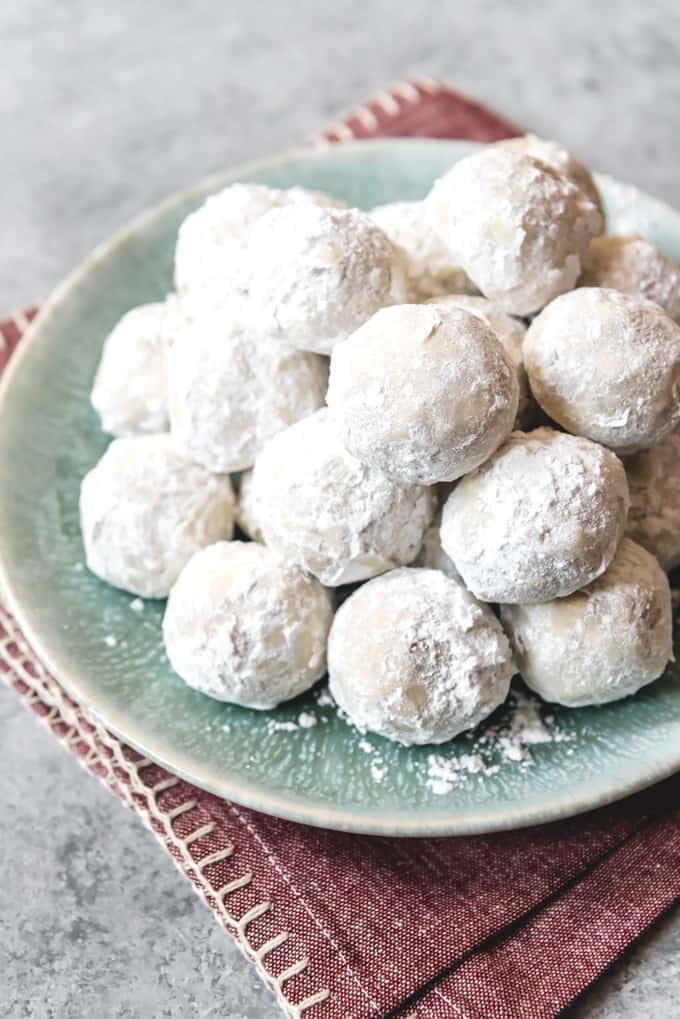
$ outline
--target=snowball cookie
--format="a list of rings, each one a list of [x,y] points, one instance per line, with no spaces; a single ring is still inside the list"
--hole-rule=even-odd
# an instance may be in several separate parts
[[[494,333],[480,318],[457,308],[444,308],[434,305],[402,305],[382,310],[333,351],[327,401],[343,444],[354,456],[405,483],[433,484],[442,481],[451,481],[472,470],[489,457],[511,430],[517,413],[519,391],[517,373]]]
[[[296,348],[328,354],[335,344],[347,337],[382,306],[406,301],[407,285],[402,256],[369,216],[357,210],[336,210],[307,204],[289,205],[272,211],[258,221],[251,232],[240,286],[248,293],[251,307],[263,320],[268,332]]]
[[[472,314],[484,321],[494,333],[517,371],[519,388],[519,400],[516,423],[517,427],[528,424],[533,417],[535,410],[523,361],[522,349],[526,328],[521,321],[507,314],[495,303],[483,297],[463,294],[454,294],[446,297],[435,298],[429,303],[436,303],[443,308],[459,308]]]
[[[262,215],[285,204],[303,204],[307,203],[331,206],[343,206],[341,202],[323,193],[297,187],[285,191],[251,183],[235,183],[208,197],[201,206],[184,220],[179,229],[175,254],[175,282],[178,292],[193,297],[219,299],[223,290],[231,291],[230,277],[238,271],[250,230]]]
[[[80,496],[81,527],[88,568],[104,581],[142,597],[165,597],[182,569],[195,551],[218,540],[232,536],[235,513],[235,498],[229,477],[211,475],[204,468],[188,461],[176,452],[168,434],[114,440],[98,463],[83,479]]]
[[[328,663],[330,690],[339,706],[359,729],[369,730],[406,745],[446,742],[465,730],[473,728],[505,700],[514,668],[510,647],[500,625],[490,609],[477,601],[463,586],[438,571],[425,569],[398,569],[355,590],[338,611],[329,636]]]
[[[254,504],[252,479],[254,472],[250,469],[241,473],[238,486],[238,501],[236,515],[236,522],[238,526],[245,535],[254,541],[264,543],[264,538],[256,516],[256,512]]]
[[[680,422],[680,328],[655,303],[610,289],[582,288],[555,300],[533,321],[526,334],[523,350],[524,360],[533,394],[544,411],[567,430],[602,443],[624,455],[657,443]]]
[[[447,248],[426,220],[424,202],[414,201],[403,201],[377,206],[368,213],[385,234],[400,250],[403,256],[408,280],[410,298],[415,304],[435,296],[457,293],[476,294],[477,289],[461,268],[455,264]]]
[[[328,376],[327,360],[317,355],[300,351],[272,339],[253,324],[244,324],[237,304],[223,307],[220,313],[198,319],[171,351],[168,360],[168,404],[172,439],[179,452],[214,472],[229,472],[252,466],[259,451],[270,437],[324,405]]]
[[[501,616],[514,648],[520,672],[528,686],[546,700],[574,707],[606,703],[631,695],[661,675],[672,656],[672,631],[671,600],[668,580],[654,557],[630,539],[624,538],[609,569],[589,586],[565,598],[540,604],[502,606]]]
[[[593,239],[584,261],[584,270],[579,282],[581,286],[612,288],[635,297],[643,297],[656,303],[675,321],[680,323],[680,269],[651,244],[639,236],[604,236]]]
[[[442,514],[441,542],[470,591],[484,601],[513,603],[540,602],[568,595],[601,575],[611,561],[624,532],[629,498],[624,466],[612,452],[588,440],[541,427],[529,433],[514,432],[503,446],[476,472],[461,480],[446,502]]]
[[[581,189],[599,210],[604,222],[605,214],[601,197],[591,171],[569,150],[558,142],[540,138],[531,133],[521,137],[506,140],[496,143],[499,147],[533,157],[569,179],[572,183]]]
[[[680,433],[677,429],[651,449],[639,453],[627,459],[625,463],[630,493],[630,507],[626,532],[629,537],[656,556],[664,570],[669,571],[680,565]]]
[[[133,308],[122,317],[105,341],[91,396],[92,405],[100,417],[103,430],[118,437],[162,432],[168,429],[166,389],[166,355],[171,345],[184,328],[184,320],[175,295],[171,295],[165,302],[151,303]]]
[[[326,585],[331,587],[366,579],[412,561],[420,549],[425,530],[434,515],[436,499],[434,492],[423,487],[398,483],[377,468],[365,465],[346,452],[332,426],[328,410],[324,408],[275,436],[265,447],[256,462],[253,474],[252,505],[266,544],[314,575]]]
[[[452,254],[485,296],[496,301],[508,313],[523,316],[536,312],[556,296],[573,288],[580,274],[582,261],[591,240],[602,228],[602,215],[589,198],[565,177],[528,155],[491,146],[461,160],[442,178],[436,182],[426,201],[430,222],[450,249]]]
[[[305,691],[325,673],[327,636],[333,613],[332,595],[315,580],[258,543],[222,541],[196,552],[182,571],[169,596],[163,623],[165,645],[172,667],[188,685],[216,699],[256,709],[268,709]]]

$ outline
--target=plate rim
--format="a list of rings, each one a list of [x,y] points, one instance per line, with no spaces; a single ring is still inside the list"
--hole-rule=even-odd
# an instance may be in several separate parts
[[[156,763],[210,793],[243,806],[298,823],[350,833],[395,837],[416,837],[463,836],[519,829],[574,817],[618,801],[651,786],[680,770],[680,749],[627,780],[572,797],[564,793],[550,808],[515,805],[498,814],[483,807],[470,818],[457,818],[455,814],[419,823],[415,829],[400,813],[370,817],[352,813],[351,808],[299,803],[293,796],[261,791],[261,786],[238,780],[222,784],[188,770],[126,730],[110,715],[99,711],[79,685],[78,678],[63,668],[40,636],[39,618],[31,617],[30,604],[25,607],[13,586],[3,550],[2,529],[0,527],[0,596],[17,622],[28,644],[54,678],[105,728]],[[145,209],[92,249],[48,296],[33,319],[0,378],[0,420],[14,376],[26,357],[31,356],[44,337],[43,328],[90,271],[135,233],[193,195],[224,184],[230,179],[247,179],[248,174],[270,170],[297,159],[312,158],[332,146],[295,146],[277,154],[212,173]],[[368,149],[418,149],[431,147],[471,149],[481,144],[458,139],[394,138],[350,142],[331,147],[339,155]],[[678,218],[678,211],[664,201],[606,174],[595,176],[641,195],[659,211]]]

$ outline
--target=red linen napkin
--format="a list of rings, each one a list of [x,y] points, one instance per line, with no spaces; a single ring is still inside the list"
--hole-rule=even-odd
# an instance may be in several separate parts
[[[680,895],[680,776],[620,803],[576,819],[518,832],[464,838],[401,840],[335,834],[275,819],[221,800],[193,786],[147,760],[97,725],[43,668],[7,611],[0,606],[0,674],[74,755],[150,826],[163,846],[273,990],[287,1015],[301,1019],[351,1019],[398,1014],[421,1019],[541,1019],[556,1015],[586,987]],[[382,135],[412,135],[495,140],[518,132],[480,105],[427,78],[398,85],[370,100],[316,140],[318,144]],[[1,324],[0,373],[33,313],[29,312]]]

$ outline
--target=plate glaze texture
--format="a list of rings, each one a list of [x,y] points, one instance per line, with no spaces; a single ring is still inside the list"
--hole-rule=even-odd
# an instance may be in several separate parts
[[[680,675],[676,666],[636,697],[604,707],[572,711],[535,704],[524,741],[516,737],[519,715],[504,707],[479,731],[441,747],[405,748],[357,731],[338,716],[323,686],[272,712],[260,713],[216,702],[188,688],[169,668],[161,639],[162,602],[146,602],[142,611],[131,608],[132,597],[101,583],[84,568],[78,517],[79,484],[107,446],[88,397],[104,338],[121,315],[133,305],[160,299],[171,289],[174,242],[179,222],[210,193],[235,180],[324,189],[360,207],[424,196],[433,181],[475,146],[449,141],[394,140],[292,152],[268,162],[249,165],[212,178],[162,204],[99,247],[48,301],[5,375],[0,392],[0,580],[8,602],[32,644],[64,687],[115,733],[153,759],[216,794],[260,810],[310,824],[349,831],[410,836],[460,834],[514,828],[572,815],[622,797],[680,768]],[[600,177],[611,232],[641,231],[675,261],[680,261],[680,216],[660,202],[607,178]]]

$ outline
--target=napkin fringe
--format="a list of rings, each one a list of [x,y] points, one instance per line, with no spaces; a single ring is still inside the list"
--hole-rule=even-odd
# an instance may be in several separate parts
[[[233,937],[244,955],[274,994],[279,1004],[292,1019],[301,1019],[308,1010],[326,1000],[330,994],[329,988],[321,988],[295,1004],[286,994],[285,984],[308,969],[310,960],[305,954],[277,974],[267,967],[266,958],[291,938],[291,932],[281,929],[257,949],[248,931],[255,922],[273,911],[272,903],[264,898],[239,917],[230,911],[227,899],[239,890],[253,887],[254,874],[247,871],[214,888],[204,871],[211,866],[236,857],[237,849],[232,845],[194,857],[190,849],[216,830],[216,825],[189,793],[170,807],[164,807],[158,797],[184,785],[180,779],[166,772],[149,759],[123,746],[76,704],[54,681],[31,650],[10,614],[0,604],[0,676],[18,695],[20,699],[58,739],[61,745],[75,755],[80,765],[94,775],[132,811],[137,814],[169,852],[177,868],[189,879],[194,890]],[[188,833],[180,837],[172,828],[175,820],[193,812],[197,814]],[[164,774],[152,785],[145,784],[142,773],[153,766]]]
[[[324,130],[311,138],[310,144],[315,147],[325,147],[333,143],[360,139],[362,135],[355,125],[365,128],[367,134],[372,136],[380,129],[382,120],[386,117],[391,119],[401,114],[405,106],[416,105],[422,101],[423,95],[434,95],[441,91],[449,91],[451,86],[447,86],[443,81],[429,76],[423,75],[400,81],[376,93],[359,105],[352,108]]]

